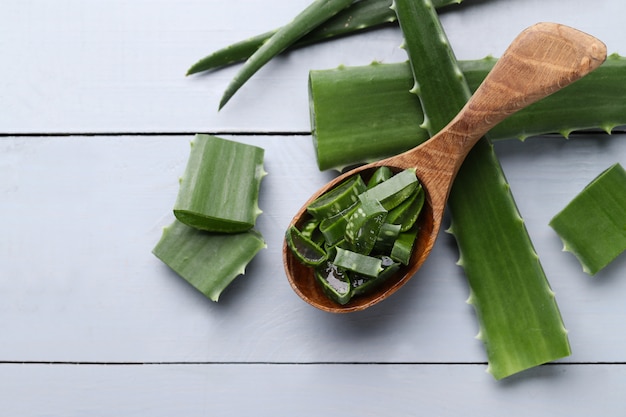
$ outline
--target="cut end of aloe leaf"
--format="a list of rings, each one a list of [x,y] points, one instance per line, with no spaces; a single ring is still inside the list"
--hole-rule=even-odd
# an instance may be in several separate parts
[[[599,175],[584,188],[563,210],[553,217],[549,224],[559,236],[563,243],[563,250],[572,253],[578,260],[584,272],[590,275],[595,275],[626,250],[626,172],[620,164],[614,164]]]
[[[154,248],[152,253],[181,277],[211,300],[217,302],[221,294],[232,282],[236,278],[244,273],[246,267],[260,250],[268,247],[258,231],[251,230],[246,232],[234,234],[219,234],[202,231],[195,229],[176,220],[164,229],[161,238]]]

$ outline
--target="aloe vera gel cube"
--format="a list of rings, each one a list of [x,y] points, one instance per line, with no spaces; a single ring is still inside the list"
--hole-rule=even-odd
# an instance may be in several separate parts
[[[258,199],[261,180],[266,174],[263,167],[264,150],[258,147],[228,140],[209,135],[197,134],[191,144],[190,156],[183,176],[180,181],[180,188],[173,211],[179,221],[197,229],[223,233],[233,233],[245,231],[252,228],[261,211],[258,205]]]

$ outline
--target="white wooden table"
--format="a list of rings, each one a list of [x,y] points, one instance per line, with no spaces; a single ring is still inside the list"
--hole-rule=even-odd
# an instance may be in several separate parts
[[[406,60],[398,29],[390,28],[294,51],[273,61],[246,84],[221,112],[217,112],[219,97],[238,66],[205,76],[183,77],[189,65],[215,49],[284,24],[310,0],[55,0],[3,0],[0,4],[0,318],[0,413],[5,416],[158,416],[327,415],[366,416],[546,415],[614,416],[626,414],[626,256],[622,256],[594,278],[586,275],[549,226],[549,219],[602,170],[616,161],[626,165],[626,141],[622,135],[578,135],[569,140],[547,137],[496,143],[496,150],[558,301],[574,353],[557,363],[541,366],[498,382],[485,372],[486,359],[472,308],[465,303],[468,291],[451,236],[443,234],[425,268],[400,292],[386,302],[359,314],[334,316],[305,305],[291,290],[283,273],[280,254],[283,232],[291,217],[307,196],[334,174],[318,172],[311,143],[306,82],[309,69]],[[188,155],[189,143],[195,132],[208,132],[265,147],[267,176],[262,185],[258,227],[269,245],[215,304],[204,297],[152,256],[151,250],[172,217],[171,209]],[[460,60],[500,54],[520,30],[539,21],[556,21],[580,28],[604,40],[610,52],[626,52],[625,3],[620,0],[487,0],[469,0],[441,15],[447,34]]]

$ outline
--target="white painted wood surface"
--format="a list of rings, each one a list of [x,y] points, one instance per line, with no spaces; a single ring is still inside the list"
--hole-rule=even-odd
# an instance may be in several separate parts
[[[289,288],[282,269],[280,253],[283,230],[304,199],[333,174],[316,170],[309,130],[306,78],[308,69],[404,60],[399,31],[390,28],[297,51],[275,60],[255,76],[219,114],[216,110],[220,95],[237,66],[204,76],[184,78],[188,65],[217,48],[283,24],[310,0],[275,0],[267,12],[266,3],[249,0],[6,1],[0,3],[0,226],[0,409],[5,416],[221,415],[452,415],[623,415],[626,407],[620,393],[626,386],[626,258],[622,256],[594,278],[586,276],[547,224],[551,217],[604,168],[617,161],[626,166],[626,141],[622,135],[580,135],[569,140],[547,137],[497,143],[496,149],[564,317],[573,351],[570,357],[496,383],[485,371],[485,360],[473,311],[465,302],[468,293],[452,239],[444,233],[422,272],[392,299],[361,314],[332,316],[305,305]],[[217,303],[208,301],[150,254],[164,226],[172,220],[171,209],[194,132],[210,132],[265,147],[267,176],[262,183],[260,228],[269,244]],[[441,16],[458,58],[467,59],[499,54],[522,28],[538,21],[559,21],[587,31],[605,40],[611,52],[625,52],[626,38],[622,23],[626,3],[615,0],[561,2],[554,0],[467,0]]]

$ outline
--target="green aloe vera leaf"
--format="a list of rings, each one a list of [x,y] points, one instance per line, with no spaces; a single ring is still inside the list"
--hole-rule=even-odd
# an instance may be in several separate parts
[[[570,252],[576,256],[586,273],[594,275],[604,268],[619,255],[626,250],[626,172],[620,164],[614,164],[598,176],[579,193],[565,208],[552,218],[550,225],[560,237],[564,244],[564,250]]]
[[[259,69],[274,57],[282,52],[302,37],[342,10],[349,6],[354,0],[314,0],[310,5],[301,12],[289,23],[282,27],[275,33],[257,50],[252,55],[244,64],[227,87],[220,102],[219,106],[220,110],[248,79],[254,75]]]
[[[398,224],[393,224],[385,222],[381,227],[378,235],[373,249],[373,253],[380,254],[390,254],[394,243],[398,237],[402,227]]]
[[[417,220],[425,202],[425,194],[423,189],[420,184],[417,190],[415,190],[411,197],[410,197],[398,206],[391,210],[387,218],[388,222],[401,226],[401,231],[405,232],[412,228]]]
[[[261,180],[266,174],[263,168],[264,149],[258,147],[207,135],[197,134],[191,143],[190,154],[184,174],[180,181],[180,187],[173,211],[178,220],[192,227],[213,232],[234,233],[241,232],[252,228],[261,212],[258,205],[258,200]]]
[[[359,195],[359,200],[363,201],[369,199],[374,200],[378,200],[384,209],[390,210],[402,203],[405,200],[418,188],[419,184],[414,169],[406,169],[393,176],[388,180],[375,186]]]
[[[397,240],[395,241],[390,254],[391,259],[400,263],[406,266],[410,260],[413,248],[419,228],[415,227],[409,231],[400,233]]]
[[[312,132],[319,170],[335,169],[340,170],[347,166],[380,159],[409,149],[428,139],[429,133],[421,127],[423,113],[419,98],[409,92],[414,83],[409,63],[375,64],[366,66],[348,67],[310,72],[309,81],[310,104]],[[590,129],[601,129],[610,133],[615,126],[626,125],[626,85],[623,81],[626,76],[626,59],[613,53],[602,66],[582,79],[509,117],[491,130],[488,135],[491,140],[520,138],[558,132],[566,137],[572,131]],[[460,61],[459,65],[473,92],[496,62],[492,57],[480,60]]]
[[[469,154],[458,175],[451,192],[448,206],[452,220],[450,231],[456,238],[460,253],[459,264],[463,267],[470,286],[469,303],[474,306],[480,326],[479,337],[485,345],[489,364],[488,371],[498,380],[529,368],[567,356],[571,353],[566,331],[554,296],[517,208],[504,174],[489,141],[483,137]],[[423,125],[431,135],[443,128],[456,114],[470,97],[470,92],[438,17],[430,1],[394,0],[395,8],[404,37],[411,66],[416,82],[412,92],[418,93],[425,115]]]
[[[308,266],[318,266],[326,262],[328,257],[326,251],[319,245],[304,235],[295,226],[291,226],[286,233],[286,241],[288,246],[301,263]]]
[[[367,188],[369,189],[374,187],[389,179],[393,176],[393,172],[390,168],[386,166],[381,167],[377,168],[371,177],[367,184]]]
[[[385,221],[387,215],[387,211],[378,200],[370,198],[361,199],[361,203],[351,215],[348,219],[345,230],[345,239],[350,248],[355,252],[366,255],[370,254],[376,243],[381,228]]]
[[[330,262],[326,262],[323,266],[316,268],[315,273],[316,279],[321,286],[326,295],[333,300],[342,305],[347,303],[352,296],[352,285],[347,273]]]
[[[153,254],[198,290],[211,300],[217,302],[221,294],[236,277],[245,273],[245,268],[261,249],[267,247],[260,233],[254,230],[232,234],[222,234],[203,231],[187,226],[176,220],[164,229],[161,238],[153,250]]]
[[[345,231],[350,217],[357,209],[360,204],[357,200],[354,204],[338,213],[335,214],[330,217],[323,219],[320,223],[320,230],[326,244],[331,246],[334,245],[340,241],[345,239]]]
[[[358,201],[358,195],[365,191],[367,187],[361,176],[357,175],[350,178],[331,190],[325,193],[316,199],[307,206],[307,212],[317,219],[322,220],[340,212],[349,207]]]
[[[342,247],[336,247],[336,253],[333,262],[336,266],[365,276],[374,278],[378,276],[383,269],[381,259],[374,257],[357,253],[353,251],[341,248]]]
[[[382,256],[381,259],[382,270],[377,277],[373,278],[355,274],[351,275],[352,293],[352,297],[368,293],[373,290],[385,281],[399,270],[400,264],[393,261],[389,256]]]
[[[396,22],[396,15],[390,8],[392,0],[362,0],[352,4],[305,35],[288,49],[305,46],[333,38],[347,35],[380,26]],[[228,46],[212,53],[193,64],[187,71],[187,75],[220,68],[235,63],[245,61],[276,33],[279,29],[275,29]],[[433,3],[438,7],[443,7],[455,3],[460,3],[462,0],[438,0]]]

